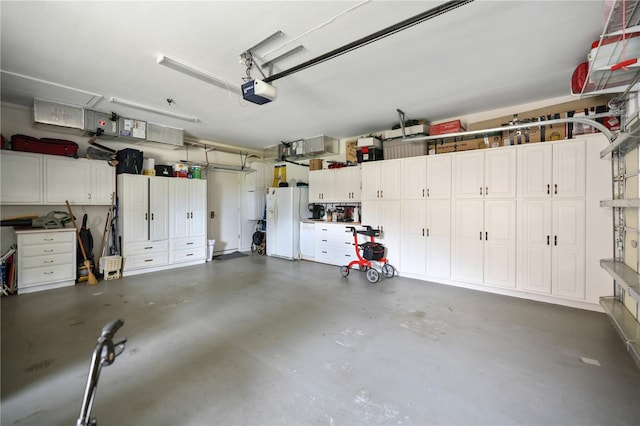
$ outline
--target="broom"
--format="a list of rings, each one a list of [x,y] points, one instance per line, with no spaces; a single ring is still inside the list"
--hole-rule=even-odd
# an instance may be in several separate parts
[[[84,264],[87,270],[88,274],[88,285],[97,285],[98,281],[93,272],[91,267],[91,263],[87,256],[83,243],[78,232],[76,234],[78,242],[80,246],[84,259]],[[78,229],[71,207],[67,199],[66,201],[66,205],[73,224],[74,228]]]

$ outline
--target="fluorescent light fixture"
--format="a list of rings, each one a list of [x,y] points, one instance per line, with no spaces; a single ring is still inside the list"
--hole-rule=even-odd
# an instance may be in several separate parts
[[[226,81],[205,71],[191,65],[182,62],[176,59],[164,55],[160,55],[157,60],[157,63],[192,77],[213,85],[240,95],[241,91],[238,85]]]
[[[166,116],[171,117],[190,122],[197,123],[200,121],[197,117],[186,116],[168,111],[159,109],[149,106],[144,105],[127,100],[119,98],[111,97],[109,100],[110,103],[116,104],[150,112]]]

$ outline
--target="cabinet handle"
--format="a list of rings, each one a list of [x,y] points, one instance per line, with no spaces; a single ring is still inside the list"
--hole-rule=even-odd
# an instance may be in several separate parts
[[[151,213],[151,220],[154,220],[154,213]]]
[[[557,246],[558,239],[557,235],[555,236],[554,237],[554,245]]]
[[[422,235],[424,238],[425,234],[425,230],[426,229],[422,228]]]
[[[380,193],[380,198],[383,198],[383,190],[381,190]]]
[[[91,199],[91,195],[89,192],[88,197],[88,199]]]
[[[482,231],[480,231],[479,234],[479,240],[482,241]]]
[[[50,275],[54,273],[53,271],[46,271],[48,272],[43,272],[43,274],[48,275]]]
[[[547,193],[549,196],[550,192],[550,184],[547,184]]]
[[[193,254],[191,253],[187,254],[185,255],[187,256],[193,256]]]
[[[488,241],[488,232],[485,232],[485,241]]]
[[[43,252],[47,253],[51,253],[54,252],[54,249],[43,249]]]
[[[485,187],[485,196],[488,195],[488,187]]]
[[[431,189],[427,188],[427,197],[430,197],[430,190]]]
[[[147,249],[153,249],[153,247],[151,246],[143,248],[146,250]]]
[[[192,245],[195,243],[191,242],[187,242],[189,243],[186,243],[186,245]]]
[[[426,236],[429,237],[429,229],[427,228],[426,232]]]
[[[148,213],[145,213],[145,221],[148,220]]]
[[[558,184],[554,184],[554,194],[558,194]]]
[[[47,241],[54,241],[54,238],[45,238],[42,240]]]
[[[152,259],[145,259],[144,262],[151,262],[154,260]]]
[[[380,192],[378,189],[377,194],[377,198],[380,198]]]
[[[480,187],[479,192],[480,195],[483,195],[483,192],[482,187]]]
[[[423,187],[422,192],[422,196],[424,199],[425,195],[425,191]]]
[[[550,235],[547,235],[546,239],[547,243],[547,245],[550,245]]]
[[[186,218],[189,219],[189,212],[186,212]]]
[[[193,219],[193,212],[190,213],[190,218]]]
[[[52,260],[46,260],[42,262],[45,264],[51,264],[55,262]]]

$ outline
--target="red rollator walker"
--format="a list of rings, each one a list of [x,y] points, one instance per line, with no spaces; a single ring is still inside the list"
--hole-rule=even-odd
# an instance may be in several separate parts
[[[343,277],[347,277],[352,267],[358,265],[360,270],[366,273],[367,280],[371,283],[377,283],[380,278],[380,272],[374,267],[372,262],[382,263],[381,272],[386,278],[392,278],[395,274],[395,270],[393,266],[389,264],[385,256],[386,249],[384,245],[375,242],[374,238],[380,236],[380,230],[374,229],[370,226],[366,225],[364,230],[358,230],[354,227],[347,227],[347,232],[352,231],[357,259],[352,261],[347,265],[340,268],[341,273]],[[369,241],[361,244],[358,241],[358,234],[364,235],[369,237]]]

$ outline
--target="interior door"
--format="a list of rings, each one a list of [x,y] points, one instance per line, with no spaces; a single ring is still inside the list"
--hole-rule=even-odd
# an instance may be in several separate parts
[[[212,170],[208,172],[208,239],[215,239],[214,253],[231,252],[238,250],[240,246],[240,218],[241,214],[240,205],[241,181],[241,174],[233,171]]]

